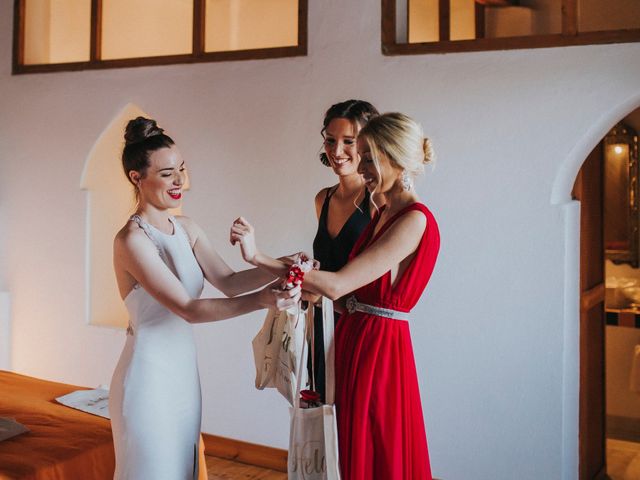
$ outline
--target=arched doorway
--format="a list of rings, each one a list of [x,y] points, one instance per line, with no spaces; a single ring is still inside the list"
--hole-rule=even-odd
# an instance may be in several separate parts
[[[640,91],[623,102],[602,113],[569,152],[564,162],[560,164],[555,176],[549,202],[556,207],[564,223],[564,243],[565,247],[563,293],[564,298],[562,379],[563,389],[562,424],[562,480],[574,480],[578,478],[580,467],[580,439],[579,435],[580,399],[580,305],[580,202],[572,198],[572,192],[579,171],[590,153],[613,126],[631,112],[640,107]]]
[[[627,390],[632,360],[633,345],[628,342],[640,343],[640,322],[634,322],[637,314],[640,319],[640,304],[620,300],[622,294],[615,296],[604,287],[622,273],[635,277],[634,283],[640,286],[639,252],[638,236],[640,219],[638,207],[637,134],[627,135],[629,148],[623,155],[623,145],[612,142],[622,142],[620,132],[632,132],[640,127],[640,108],[622,118],[620,123],[595,145],[580,168],[573,190],[574,198],[580,201],[579,324],[579,480],[607,479],[624,480],[640,477],[640,396]],[[629,263],[628,270],[617,265]],[[630,333],[622,332],[628,326]],[[619,235],[612,235],[618,229]]]

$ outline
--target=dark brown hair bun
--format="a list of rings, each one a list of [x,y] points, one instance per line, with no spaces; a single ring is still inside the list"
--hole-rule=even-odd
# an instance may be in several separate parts
[[[143,179],[146,175],[146,172],[149,165],[149,154],[162,148],[169,148],[174,145],[174,141],[170,137],[165,134],[163,129],[158,126],[155,120],[142,117],[138,117],[128,122],[124,135],[125,143],[122,154],[122,161],[124,172],[130,182],[134,183],[128,174],[132,171],[138,171]]]
[[[164,130],[158,126],[155,120],[145,118],[141,116],[129,121],[126,127],[124,138],[126,146],[144,141],[151,137],[163,134]]]

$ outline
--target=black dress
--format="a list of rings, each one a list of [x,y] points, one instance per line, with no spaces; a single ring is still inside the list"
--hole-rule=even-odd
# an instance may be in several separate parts
[[[335,238],[330,237],[327,227],[327,220],[330,200],[337,189],[337,186],[327,190],[320,215],[317,232],[313,244],[313,257],[320,262],[320,270],[334,272],[339,270],[347,263],[349,255],[354,245],[371,219],[370,214],[370,195],[366,187],[363,200],[347,220]],[[314,306],[314,376],[314,390],[320,393],[323,403],[325,398],[325,367],[322,310]],[[308,369],[311,378],[311,356],[309,356]],[[335,320],[337,321],[340,315],[336,313]]]

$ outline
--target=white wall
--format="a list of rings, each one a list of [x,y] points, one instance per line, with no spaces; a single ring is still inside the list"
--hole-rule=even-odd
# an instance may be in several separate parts
[[[400,57],[383,57],[380,52],[380,2],[328,0],[310,3],[309,56],[300,58],[16,76],[10,76],[12,4],[0,1],[0,244],[10,255],[0,275],[13,297],[13,368],[26,374],[84,385],[107,383],[124,341],[124,333],[83,324],[85,193],[78,188],[84,160],[101,132],[126,103],[133,102],[152,115],[175,137],[190,167],[192,187],[185,200],[185,212],[200,222],[224,257],[236,268],[242,265],[239,254],[226,243],[228,224],[241,213],[255,222],[263,249],[278,255],[310,246],[314,230],[313,194],[333,180],[317,159],[322,112],[333,102],[352,97],[367,98],[383,110],[402,110],[421,121],[434,142],[439,158],[436,169],[417,188],[440,222],[442,250],[432,281],[415,312],[412,328],[434,474],[448,480],[512,480],[575,478],[575,414],[576,351],[562,349],[576,344],[575,323],[565,323],[564,312],[575,312],[574,289],[576,277],[574,245],[564,246],[565,231],[574,234],[576,208],[551,205],[551,197],[568,202],[571,181],[579,167],[575,152],[588,152],[616,120],[602,118],[614,111],[626,116],[628,99],[640,97],[640,44]],[[284,448],[287,443],[287,408],[274,394],[254,391],[250,342],[264,315],[257,313],[236,320],[197,327],[204,405],[203,431]]]

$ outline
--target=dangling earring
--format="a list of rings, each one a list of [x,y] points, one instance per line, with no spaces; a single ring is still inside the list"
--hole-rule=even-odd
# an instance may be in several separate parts
[[[321,162],[323,165],[328,167],[332,165],[331,164],[326,153],[325,152],[321,152],[319,155],[319,158]]]
[[[400,177],[402,188],[405,191],[410,191],[412,188],[412,181],[407,171],[405,170],[404,169]]]
[[[331,166],[328,156],[325,151],[324,142],[323,145],[320,149],[319,152],[319,159],[323,165],[328,167]]]

